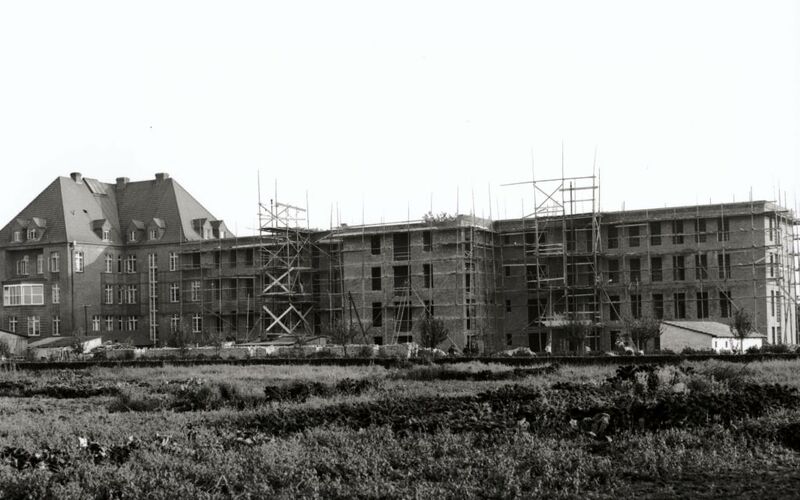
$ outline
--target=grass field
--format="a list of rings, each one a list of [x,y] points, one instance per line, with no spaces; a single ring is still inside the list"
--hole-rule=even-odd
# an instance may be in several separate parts
[[[390,369],[378,367],[236,366],[94,369],[76,371],[0,372],[0,498],[531,498],[612,498],[797,497],[800,479],[796,449],[800,451],[800,361],[774,361],[745,364],[706,361],[665,367],[619,368],[612,366],[516,368],[475,363]]]

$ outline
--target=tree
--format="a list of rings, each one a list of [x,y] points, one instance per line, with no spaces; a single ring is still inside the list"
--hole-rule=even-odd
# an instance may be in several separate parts
[[[660,320],[649,316],[638,318],[627,318],[625,322],[630,338],[637,350],[643,350],[649,340],[659,338],[663,332],[663,328]]]
[[[420,338],[420,342],[423,347],[431,349],[437,348],[440,343],[447,339],[449,335],[449,331],[445,326],[442,320],[429,315],[426,315],[419,324]]]
[[[347,356],[347,345],[353,343],[353,340],[361,333],[359,328],[355,325],[351,323],[346,323],[339,321],[329,327],[327,333],[326,331],[327,336],[333,344],[342,346],[345,357]]]
[[[563,326],[564,332],[571,346],[575,344],[578,354],[583,354],[585,347],[585,341],[591,330],[591,325],[576,319],[569,319],[564,322]]]
[[[744,353],[744,339],[751,333],[755,331],[750,315],[745,310],[740,308],[735,311],[732,318],[730,326],[731,333],[740,341],[740,353]]]

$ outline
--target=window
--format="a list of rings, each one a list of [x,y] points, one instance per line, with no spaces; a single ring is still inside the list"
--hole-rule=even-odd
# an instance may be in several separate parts
[[[120,331],[124,331],[125,329],[125,321],[123,316],[118,316],[117,319],[117,330]]]
[[[138,289],[138,285],[126,285],[126,304],[136,304],[137,302]]]
[[[673,298],[674,314],[676,319],[686,319],[686,300],[685,293],[674,293]]]
[[[51,287],[51,300],[52,304],[59,304],[60,302],[60,285],[58,284],[53,284]]]
[[[158,263],[157,254],[153,253],[149,253],[151,254],[148,254],[148,270],[151,271],[156,271],[158,267]]]
[[[771,316],[773,317],[775,316],[776,306],[776,293],[774,290],[770,292],[771,298]]]
[[[615,259],[610,259],[608,262],[608,279],[609,283],[620,283],[619,274],[619,260]]]
[[[630,306],[631,308],[631,314],[632,318],[641,318],[642,314],[642,296],[639,294],[633,294],[630,296],[631,302]]]
[[[672,223],[672,244],[684,244],[684,227],[683,220],[673,220]]]
[[[101,329],[101,316],[97,315],[93,315],[92,318],[92,331],[99,332]]]
[[[39,274],[43,274],[44,270],[44,256],[43,254],[39,254],[36,258],[36,273]]]
[[[29,258],[27,255],[20,258],[22,259],[17,260],[17,275],[29,275],[29,270],[28,266],[29,262]]]
[[[423,269],[424,279],[423,288],[432,288],[432,264],[427,263],[423,265]]]
[[[718,273],[720,279],[730,279],[731,275],[730,255],[721,253],[717,255],[718,267]]]
[[[128,255],[125,259],[125,273],[137,273],[137,259],[136,255]]]
[[[125,290],[124,286],[120,285],[116,287],[117,294],[117,298],[116,300],[118,304],[124,304],[125,298]]]
[[[628,247],[640,247],[640,226],[628,226]]]
[[[112,273],[113,271],[113,256],[110,254],[106,254],[105,257],[105,272],[108,273]]]
[[[609,296],[609,321],[620,321],[620,297],[615,295],[616,296]]]
[[[382,279],[381,272],[381,267],[371,267],[371,288],[373,291],[377,291],[381,290],[381,283]]]
[[[136,230],[131,230],[129,234],[129,242],[135,242],[137,238],[137,234]]]
[[[769,228],[768,233],[769,241],[772,242],[774,238],[774,221],[772,217],[768,218],[768,226]]]
[[[127,330],[130,331],[136,331],[138,328],[138,317],[136,316],[128,316],[127,321]]]
[[[175,332],[179,331],[181,318],[178,314],[173,314],[170,318],[170,331]]]
[[[466,326],[465,324],[466,330],[471,330],[474,328],[475,308],[474,304],[476,299],[466,299],[465,310]]]
[[[191,284],[190,300],[194,302],[196,302],[200,300],[200,285],[201,285],[200,281],[192,281]]]
[[[232,249],[229,253],[229,257],[228,262],[231,267],[235,267],[237,264],[237,251]]]
[[[107,284],[105,285],[104,286],[104,303],[107,304],[113,304],[114,300],[114,289],[113,285]]]
[[[661,245],[661,224],[658,220],[653,222],[650,222],[649,226],[650,230],[650,244],[653,246]]]
[[[697,229],[696,227],[695,241],[698,243],[705,243],[707,235],[706,223],[706,219],[697,219],[696,221]]]
[[[427,230],[422,232],[423,238],[423,251],[428,252],[432,251],[432,232],[431,230]]]
[[[685,257],[682,255],[673,256],[673,281],[681,281],[685,280]]]
[[[371,255],[381,255],[382,240],[381,235],[372,235],[370,241],[371,239]]]
[[[769,259],[769,274],[770,278],[774,278],[775,272],[775,258],[774,254],[770,254]]]
[[[707,255],[703,254],[695,255],[695,276],[697,280],[708,280],[708,268]]]
[[[57,252],[51,252],[50,255],[50,271],[55,273],[60,271],[60,254]]]
[[[532,299],[528,299],[528,311],[527,309],[528,322],[527,327],[535,326],[535,324],[541,320],[546,308],[546,299]]]
[[[709,299],[708,292],[696,292],[696,299],[697,319],[709,318]]]
[[[13,234],[13,241],[16,242],[22,242],[22,235],[21,231],[14,231]]]
[[[39,316],[27,316],[27,336],[39,336],[41,333],[41,329],[40,320]]]
[[[171,283],[169,289],[169,294],[170,302],[175,303],[180,302],[180,289],[178,283]]]
[[[470,292],[472,289],[472,279],[474,267],[474,263],[470,262],[464,262],[465,272],[465,288],[466,292]]]
[[[6,306],[44,305],[43,284],[17,284],[15,285],[3,285],[3,305]]]
[[[110,331],[109,332],[113,331],[114,327],[114,317],[108,314],[105,318],[106,327],[106,331]]]
[[[652,294],[653,302],[653,314],[656,319],[664,319],[664,298],[662,294]]]
[[[383,314],[382,307],[382,302],[372,302],[372,327],[382,327]]]
[[[8,319],[8,327],[10,332],[16,333],[18,321],[16,316],[10,316]]]
[[[150,230],[149,239],[152,240],[157,240],[159,237],[159,231],[157,228],[153,228]]]
[[[197,313],[196,313],[192,315],[192,332],[197,334],[201,332],[202,330],[202,318],[201,314]]]
[[[400,266],[393,266],[394,278],[394,288],[396,292],[403,292],[407,291],[410,287],[409,276],[409,269],[407,265]]]
[[[506,277],[510,277],[511,275],[511,266],[506,265],[505,267],[504,265],[504,276]]]
[[[30,240],[36,240],[38,237],[38,233],[37,229],[33,228],[29,228],[27,231],[27,239]]]
[[[509,299],[505,300],[505,311],[509,313],[512,312],[512,305],[511,300],[507,300]]]
[[[618,230],[617,226],[608,226],[607,235],[608,233],[608,239],[607,246],[609,249],[618,248],[619,244],[618,237]]]
[[[102,240],[105,241],[110,241],[111,239],[110,234],[110,230],[106,229],[103,229],[102,232]]]
[[[170,252],[169,257],[169,271],[176,271],[178,268],[178,253],[176,252]]]
[[[729,241],[730,235],[730,226],[728,218],[720,217],[717,222],[718,231],[717,232],[717,238],[719,242]]]
[[[651,264],[651,282],[659,282],[663,280],[662,257],[651,257],[650,266]]]
[[[639,258],[630,258],[629,261],[629,275],[630,283],[637,284],[641,281],[641,262]]]
[[[409,260],[410,255],[409,248],[409,234],[406,232],[402,233],[396,233],[392,235],[393,243],[393,250],[394,260]]]
[[[59,336],[61,333],[60,325],[61,323],[60,317],[56,316],[52,318],[52,335],[55,336]]]
[[[123,257],[122,255],[118,255],[117,258],[117,271],[118,273],[122,273],[124,270],[123,261]]]
[[[727,318],[731,317],[732,313],[732,301],[730,289],[726,291],[720,291],[719,294],[720,316],[723,318]]]
[[[81,251],[75,251],[74,256],[74,272],[84,272],[84,253]]]

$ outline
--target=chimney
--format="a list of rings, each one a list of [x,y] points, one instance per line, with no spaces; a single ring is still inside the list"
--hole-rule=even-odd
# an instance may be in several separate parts
[[[119,189],[124,189],[126,185],[129,181],[129,178],[125,177],[119,177],[117,178],[116,179],[116,188]]]
[[[71,174],[70,172],[70,176],[74,182],[79,183],[81,183],[82,179],[82,174],[79,172],[72,172]]]
[[[167,173],[161,172],[163,173],[156,173],[155,176],[156,181],[163,181],[169,178],[169,174]]]

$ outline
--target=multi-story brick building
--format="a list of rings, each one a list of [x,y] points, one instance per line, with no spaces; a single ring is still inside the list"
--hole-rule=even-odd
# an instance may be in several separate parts
[[[157,174],[155,180],[106,184],[75,174],[55,181],[0,232],[3,292],[2,324],[5,328],[33,336],[89,332],[142,345],[166,342],[178,332],[201,343],[220,338],[255,340],[272,333],[319,333],[341,321],[361,324],[367,342],[388,343],[415,339],[417,322],[428,313],[443,319],[450,332],[450,341],[460,347],[470,344],[492,350],[516,345],[557,352],[574,349],[562,332],[565,320],[577,319],[593,326],[587,344],[594,349],[608,349],[625,331],[625,319],[645,316],[727,322],[735,308],[744,308],[771,343],[797,343],[797,219],[792,212],[765,201],[630,211],[563,214],[490,221],[462,215],[395,224],[344,226],[326,231],[273,227],[256,237],[237,238],[166,174]]]

